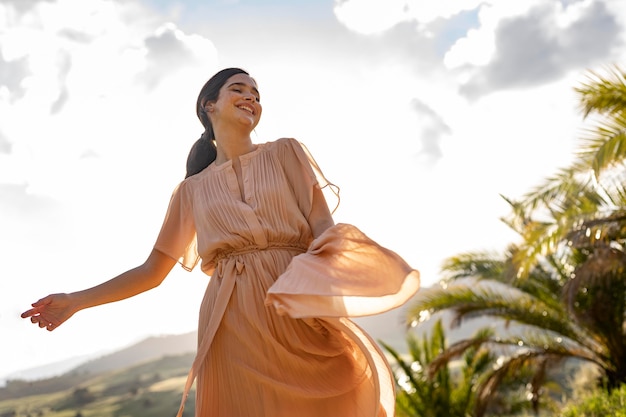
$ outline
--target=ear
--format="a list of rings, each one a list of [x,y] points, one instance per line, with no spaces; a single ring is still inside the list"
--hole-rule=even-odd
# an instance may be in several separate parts
[[[204,98],[200,104],[200,107],[205,114],[206,114],[213,111],[214,102],[208,100],[204,100]]]

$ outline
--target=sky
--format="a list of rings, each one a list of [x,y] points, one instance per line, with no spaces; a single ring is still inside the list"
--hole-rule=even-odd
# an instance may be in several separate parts
[[[83,311],[50,334],[18,316],[34,301],[50,293],[74,291],[93,286],[143,262],[151,250],[173,189],[182,180],[187,152],[203,130],[195,114],[195,101],[202,84],[220,68],[235,66],[246,69],[258,82],[265,113],[252,138],[256,143],[294,136],[308,147],[327,177],[341,188],[341,202],[334,221],[354,224],[382,245],[394,250],[421,272],[424,287],[438,282],[442,260],[464,252],[503,249],[518,238],[498,219],[510,213],[502,197],[519,198],[572,159],[585,125],[574,89],[592,71],[626,61],[626,2],[615,0],[267,0],[0,0],[0,301],[0,378],[32,367],[118,349],[152,335],[177,334],[195,330],[199,306],[208,278],[198,270],[188,273],[177,267],[160,287],[132,299]],[[402,339],[402,311],[395,311],[359,322],[378,339]]]

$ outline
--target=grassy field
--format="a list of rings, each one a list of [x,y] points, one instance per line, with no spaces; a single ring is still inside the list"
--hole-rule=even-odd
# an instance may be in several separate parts
[[[193,360],[193,353],[179,356],[169,356],[120,371],[95,375],[82,374],[78,375],[70,373],[66,375],[39,381],[10,381],[5,388],[0,389],[0,417],[134,417],[175,416],[180,403],[182,391],[189,368]],[[184,416],[194,416],[193,392],[186,405]]]

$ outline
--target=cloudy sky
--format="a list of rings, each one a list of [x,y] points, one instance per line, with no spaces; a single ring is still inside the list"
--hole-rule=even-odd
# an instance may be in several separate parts
[[[152,335],[188,332],[195,329],[197,309],[208,277],[176,269],[160,288],[130,300],[81,312],[53,333],[43,332],[17,316],[35,300],[51,292],[68,292],[94,285],[143,262],[152,247],[173,188],[182,179],[187,152],[202,130],[194,111],[197,92],[215,71],[231,65],[245,68],[258,80],[265,113],[253,139],[258,142],[293,136],[307,145],[328,177],[342,188],[342,201],[335,221],[352,223],[421,270],[425,286],[437,282],[441,260],[471,250],[499,250],[516,238],[498,219],[509,212],[500,195],[517,198],[571,159],[583,124],[573,88],[583,80],[587,71],[625,62],[626,4],[619,0],[193,0],[0,0],[0,293],[0,375],[72,357],[118,348]],[[374,319],[363,324],[379,338],[397,337],[378,327],[386,320]]]

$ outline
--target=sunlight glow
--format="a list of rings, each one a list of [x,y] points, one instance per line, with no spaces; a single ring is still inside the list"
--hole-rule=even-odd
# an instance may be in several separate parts
[[[426,321],[431,318],[431,312],[428,310],[423,310],[419,312],[419,317],[418,319],[420,323]]]
[[[410,379],[408,376],[403,374],[403,375],[398,378],[398,385],[406,392],[410,394],[414,393],[416,392],[416,388],[411,384]]]
[[[412,371],[417,373],[421,373],[423,372],[423,368],[420,362],[416,361],[413,361],[410,367]]]

